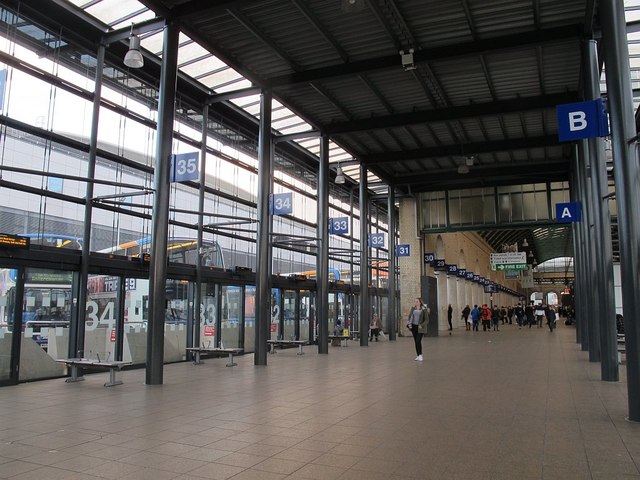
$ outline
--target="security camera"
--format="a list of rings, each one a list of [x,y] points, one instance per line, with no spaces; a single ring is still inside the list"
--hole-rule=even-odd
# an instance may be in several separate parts
[[[414,49],[410,48],[407,54],[403,49],[399,51],[401,58],[401,62],[402,66],[405,71],[412,70],[416,68],[414,61]]]

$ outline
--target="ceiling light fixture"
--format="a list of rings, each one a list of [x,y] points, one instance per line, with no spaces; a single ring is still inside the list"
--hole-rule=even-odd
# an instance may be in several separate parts
[[[345,183],[346,179],[344,175],[340,166],[338,164],[336,171],[336,176],[334,181],[335,183],[341,185]]]
[[[144,59],[141,53],[140,48],[140,38],[133,34],[133,26],[132,29],[132,33],[130,37],[130,42],[129,49],[124,58],[124,63],[127,67],[132,68],[142,68],[144,64]]]
[[[470,170],[468,165],[464,164],[463,164],[458,167],[457,172],[460,174],[468,174]]]
[[[526,238],[525,238],[522,243],[522,247],[528,247],[529,245]]]

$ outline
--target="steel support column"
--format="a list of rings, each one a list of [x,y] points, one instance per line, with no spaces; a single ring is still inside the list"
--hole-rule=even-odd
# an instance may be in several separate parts
[[[389,340],[392,341],[396,340],[396,334],[398,327],[396,307],[396,233],[397,224],[395,205],[395,190],[393,185],[389,185],[388,190],[388,229],[389,233],[388,268],[388,326]]]
[[[588,292],[595,292],[597,287],[596,279],[598,274],[597,267],[594,222],[594,214],[591,200],[593,196],[591,185],[591,162],[588,142],[584,140],[580,142],[583,146],[582,151],[582,157],[580,160],[580,170],[583,189],[582,188],[583,196],[582,200],[583,212],[582,220],[585,245],[585,250],[587,253],[587,269]],[[599,320],[594,312],[599,312],[600,304],[600,299],[598,295],[588,295],[588,312],[586,320],[588,324],[588,340],[589,362],[600,362],[601,357],[600,352],[600,335]]]
[[[198,206],[197,254],[196,273],[196,288],[194,298],[195,303],[192,336],[187,342],[189,347],[200,346],[200,329],[202,309],[202,271],[203,237],[204,210],[205,198],[206,176],[207,141],[208,133],[208,118],[209,108],[206,104],[202,110],[201,144],[200,155],[200,164],[199,183]]]
[[[98,48],[96,63],[96,68],[90,137],[87,177],[85,200],[82,253],[79,279],[76,324],[71,326],[71,332],[69,344],[69,356],[74,357],[82,357],[84,353],[85,318],[86,314],[88,276],[92,220],[92,201],[94,193],[94,182],[96,165],[99,118],[105,54],[106,46],[101,43]]]
[[[585,174],[586,142],[582,141],[578,143],[578,154],[576,175],[578,182],[578,197],[583,209],[582,221],[579,223],[580,237],[580,242],[582,254],[582,266],[581,285],[583,293],[582,299],[582,313],[579,319],[582,325],[581,336],[581,347],[583,351],[589,351],[591,331],[591,325],[589,321],[589,312],[592,312],[591,305],[591,297],[588,293],[590,290],[590,270],[591,266],[589,260],[590,253],[588,241],[588,209],[585,203],[586,194],[585,189]]]
[[[368,346],[368,336],[367,332],[370,321],[370,313],[369,286],[370,280],[368,234],[369,215],[367,167],[361,162],[359,172],[360,176],[359,195],[360,223],[360,294],[359,319],[360,341],[360,346]]]
[[[271,192],[272,179],[271,175],[272,167],[272,137],[271,133],[272,105],[272,91],[264,90],[261,96],[260,111],[260,124],[258,154],[258,195],[257,206],[258,226],[256,244],[256,292],[255,305],[256,325],[254,365],[267,365],[268,341],[270,334],[271,306],[270,265],[269,240],[270,224],[269,199]]]
[[[320,158],[318,176],[317,207],[317,223],[318,248],[316,260],[317,270],[316,280],[317,284],[317,300],[316,319],[318,331],[318,354],[328,354],[328,314],[329,310],[328,299],[328,221],[329,204],[328,200],[329,188],[329,138],[323,134],[320,140]]]
[[[581,278],[583,266],[582,259],[582,248],[580,236],[581,227],[579,223],[575,222],[571,224],[572,226],[572,233],[574,260],[574,281],[573,285],[574,315],[574,319],[576,331],[576,343],[581,345],[582,333],[582,323],[577,321],[578,312],[582,312],[582,295],[583,291],[581,287]],[[579,198],[578,194],[577,163],[576,149],[572,148],[570,180],[569,186],[570,194],[570,200],[573,202],[578,202]]]
[[[604,141],[601,137],[589,138],[589,152],[591,171],[592,210],[593,214],[596,269],[594,291],[598,293],[599,304],[598,317],[600,340],[601,380],[606,381],[619,381],[619,372],[617,358],[617,335],[615,319],[615,300],[613,266],[613,252],[611,240],[611,228],[608,204],[608,200],[604,198],[608,191]],[[584,43],[583,57],[585,61],[585,95],[587,100],[594,100],[600,97],[599,74],[599,64],[597,56],[597,46],[596,41],[590,40]]]
[[[620,246],[622,295],[624,308],[627,367],[629,419],[633,421],[640,421],[640,357],[638,347],[640,343],[640,326],[638,322],[640,315],[640,305],[637,300],[640,289],[640,217],[637,212],[640,201],[640,171],[638,167],[637,144],[632,139],[636,136],[624,9],[624,2],[620,0],[603,0],[599,5],[603,35],[604,57],[607,74],[608,105],[611,125],[615,184],[618,213],[618,225]]]
[[[174,21],[167,21],[164,33],[158,107],[158,117],[154,179],[155,192],[153,206],[151,252],[149,278],[149,315],[147,335],[146,370],[145,384],[150,385],[163,384],[164,338],[167,260],[167,244],[170,196],[170,185],[169,180],[174,124],[177,72],[177,62],[179,30]]]

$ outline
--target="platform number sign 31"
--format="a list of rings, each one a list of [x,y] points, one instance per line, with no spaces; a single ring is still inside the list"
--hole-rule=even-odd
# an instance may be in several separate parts
[[[288,192],[289,193],[273,194],[270,199],[270,210],[273,215],[284,215],[292,213],[292,193]]]
[[[384,248],[385,246],[385,237],[383,233],[372,233],[374,234],[369,234],[369,247],[374,248]]]
[[[411,245],[407,244],[396,245],[396,256],[401,257],[408,256],[406,257],[410,256],[410,246]]]

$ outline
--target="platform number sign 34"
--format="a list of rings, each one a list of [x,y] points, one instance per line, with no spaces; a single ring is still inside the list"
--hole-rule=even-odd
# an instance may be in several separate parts
[[[286,215],[292,213],[292,193],[288,192],[288,193],[273,194],[270,198],[270,210],[273,215]]]

